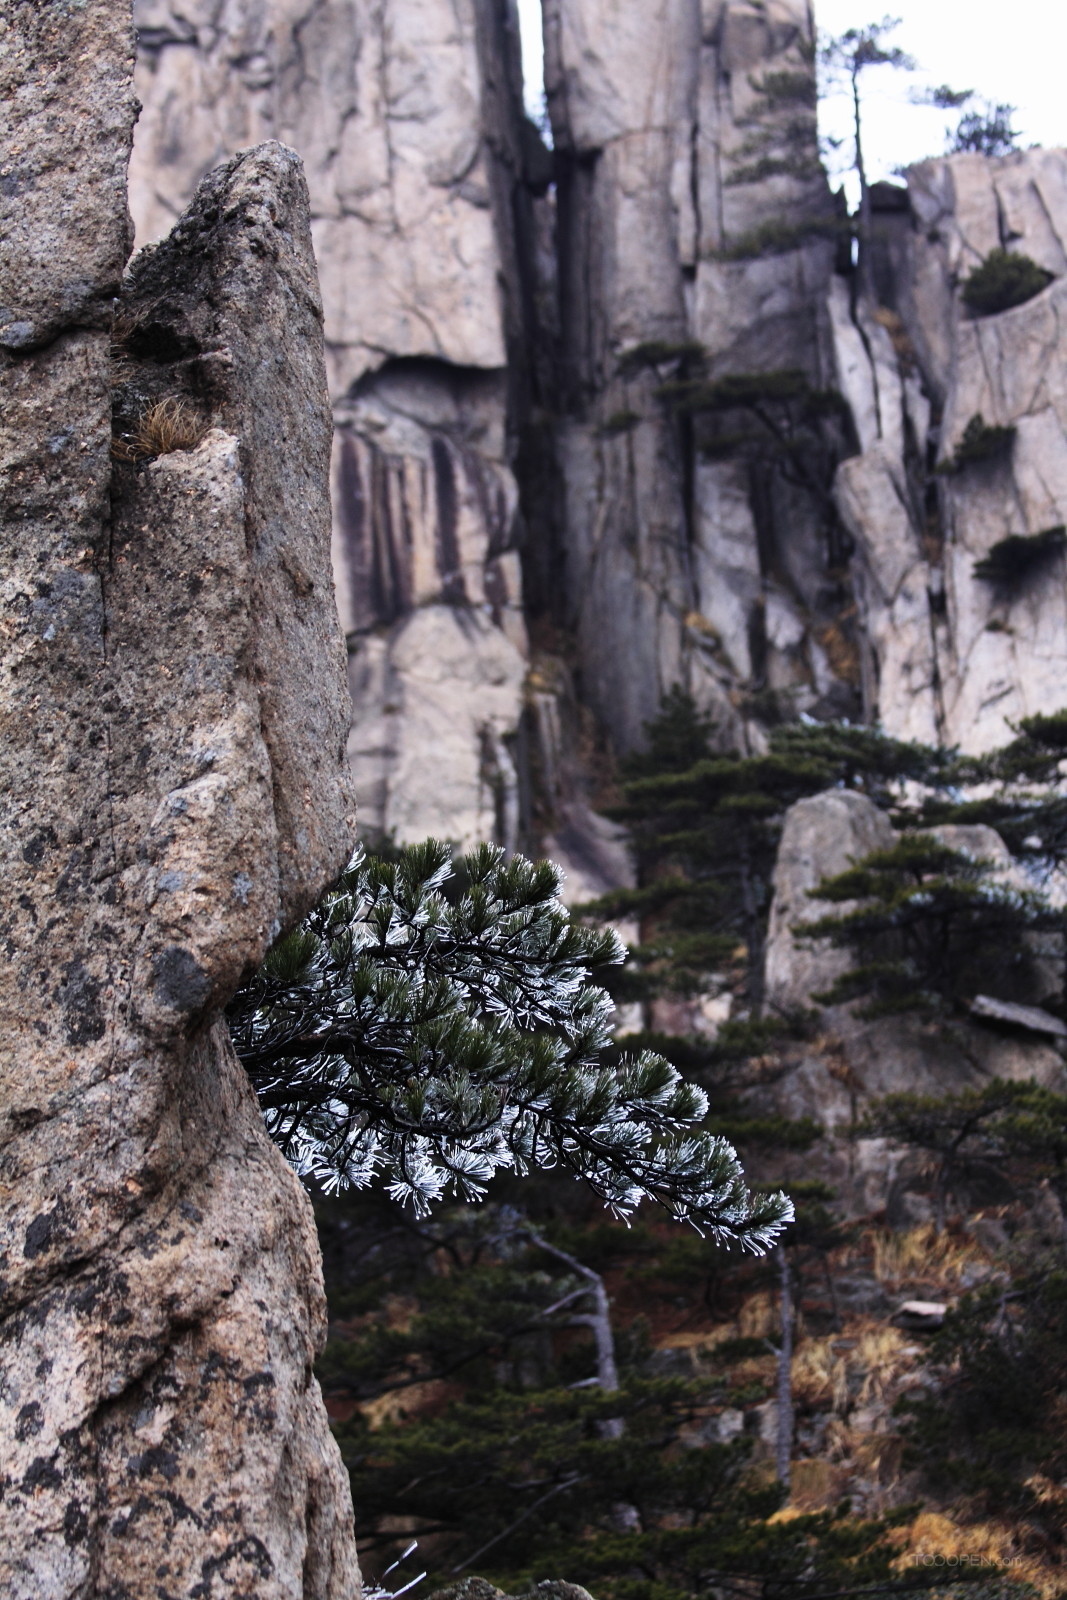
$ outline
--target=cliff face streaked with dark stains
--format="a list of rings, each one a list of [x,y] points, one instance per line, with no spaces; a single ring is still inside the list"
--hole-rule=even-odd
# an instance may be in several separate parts
[[[324,7],[288,0],[190,8],[139,0],[141,99],[131,194],[141,237],[160,232],[202,171],[243,142],[267,133],[291,141],[307,162],[336,420],[334,565],[355,700],[350,750],[368,827],[473,840],[572,836],[574,871],[598,879],[596,832],[567,748],[553,748],[542,701],[555,696],[563,730],[588,710],[615,751],[632,748],[669,685],[682,682],[716,716],[724,738],[758,749],[768,714],[876,716],[889,730],[988,746],[1014,717],[1047,702],[1066,664],[1060,581],[1040,581],[1007,596],[972,575],[975,562],[998,539],[1055,526],[1067,515],[1057,319],[1067,223],[1062,152],[933,161],[913,170],[908,190],[875,189],[874,290],[860,295],[816,150],[811,13],[800,0],[657,0],[619,16],[599,0],[546,0],[546,80],[554,153],[522,115],[516,18],[510,0],[395,0]],[[812,395],[844,395],[832,421],[774,414],[788,436],[743,442],[751,411],[719,424],[670,396],[697,371],[704,384],[794,374]],[[976,322],[958,298],[962,278],[998,243],[1028,252],[1058,280],[1028,306]],[[977,412],[1017,431],[1013,458],[999,471],[935,474]],[[654,342],[677,353],[637,364],[624,358]]]
[[[522,123],[517,33],[507,4],[315,5],[306,0],[192,8],[138,0],[138,91],[143,102],[132,169],[130,195],[140,241],[162,234],[204,170],[253,139],[276,136],[300,150],[307,171],[315,246],[323,288],[328,373],[334,405],[334,564],[340,612],[349,641],[353,716],[350,752],[365,826],[408,838],[436,832],[466,845],[495,834],[515,843],[519,802],[514,743],[521,714],[527,651],[522,592],[508,355],[523,346],[524,290],[516,254],[518,237],[530,229],[531,196],[521,170],[540,151],[536,134]],[[425,745],[436,728],[441,743],[431,763]]]

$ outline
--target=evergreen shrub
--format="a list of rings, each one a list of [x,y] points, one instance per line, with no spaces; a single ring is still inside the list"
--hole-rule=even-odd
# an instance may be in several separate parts
[[[989,316],[1022,304],[1033,298],[1053,281],[1053,274],[1037,265],[1032,259],[1020,253],[996,248],[969,275],[962,289],[962,300],[977,317]]]
[[[484,845],[462,861],[463,892],[447,897],[455,875],[448,846],[432,840],[404,849],[395,862],[358,857],[296,932],[281,940],[228,1009],[231,1038],[259,1098],[270,1135],[300,1172],[331,1189],[384,1179],[392,1195],[422,1215],[446,1195],[478,1200],[495,1173],[560,1167],[586,1180],[617,1216],[627,1216],[646,1197],[722,1240],[761,1250],[774,1239],[792,1209],[783,1194],[752,1199],[731,1145],[702,1128],[708,1097],[662,1057],[646,1050],[607,1062],[614,1011],[609,995],[589,975],[624,959],[616,934],[578,926],[559,902],[560,871]]]
[[[973,573],[976,578],[1009,586],[1021,581],[1037,568],[1046,564],[1049,558],[1061,552],[1067,542],[1067,529],[1061,524],[1032,535],[1012,535],[994,544],[984,557],[974,564]]]
[[[1001,461],[1010,454],[1017,431],[1015,427],[987,424],[981,414],[975,414],[968,422],[952,457],[940,463],[936,470],[943,475],[953,475],[973,466]]]

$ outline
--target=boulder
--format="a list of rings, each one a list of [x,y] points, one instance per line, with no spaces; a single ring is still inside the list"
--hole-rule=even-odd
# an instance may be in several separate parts
[[[768,1004],[781,1010],[812,1005],[814,994],[830,987],[852,964],[849,954],[822,941],[805,941],[796,930],[828,913],[830,906],[811,897],[811,892],[822,879],[839,874],[871,851],[892,846],[896,837],[888,817],[865,795],[839,788],[797,802],[786,814],[775,869],[772,901],[765,952],[765,996]]]

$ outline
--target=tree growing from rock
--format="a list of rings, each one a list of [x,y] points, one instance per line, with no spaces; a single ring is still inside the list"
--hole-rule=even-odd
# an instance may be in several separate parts
[[[907,1011],[945,1017],[961,1012],[980,993],[1011,1000],[1026,994],[1034,955],[1027,938],[1037,932],[1061,933],[1063,916],[1042,893],[999,880],[994,862],[946,845],[930,833],[907,834],[889,849],[873,852],[853,867],[820,884],[814,893],[819,899],[849,906],[805,926],[805,937],[824,938],[853,952],[857,964],[817,999],[834,1005],[862,998],[860,1015],[869,1018]]]
[[[913,58],[899,47],[886,43],[887,38],[900,24],[900,19],[887,16],[880,21],[849,29],[839,35],[825,38],[820,52],[824,68],[830,77],[844,78],[852,100],[854,152],[853,164],[859,183],[859,270],[862,283],[867,272],[871,231],[871,200],[863,138],[862,97],[861,81],[871,68],[882,67],[911,71],[916,64]]]
[[[880,1137],[927,1152],[934,1169],[934,1218],[939,1231],[945,1228],[948,1201],[954,1185],[970,1176],[1012,1173],[1016,1186],[1047,1181],[1063,1204],[1067,1199],[1067,1097],[1030,1080],[1012,1081],[994,1079],[981,1087],[941,1096],[901,1092],[875,1101],[857,1128],[858,1135]]]
[[[467,1209],[438,1206],[428,1219],[396,1207],[395,1233],[424,1255],[422,1270],[391,1270],[379,1220],[355,1221],[374,1195],[336,1197],[325,1207],[327,1272],[335,1318],[321,1379],[344,1415],[338,1435],[353,1478],[365,1549],[391,1550],[399,1525],[420,1539],[420,1557],[438,1583],[481,1569],[511,1590],[559,1570],[618,1600],[678,1600],[714,1589],[777,1597],[847,1592],[892,1593],[937,1577],[936,1571],[894,1572],[889,1530],[845,1513],[774,1520],[784,1490],[752,1471],[755,1412],[768,1403],[785,1368],[771,1340],[734,1340],[718,1369],[697,1379],[665,1376],[650,1360],[638,1323],[622,1317],[612,1336],[614,1377],[605,1382],[603,1325],[631,1273],[647,1304],[654,1270],[676,1309],[680,1289],[711,1302],[736,1294],[739,1276],[774,1294],[782,1259],[720,1264],[700,1239],[652,1220],[623,1230],[566,1210],[575,1188],[535,1174],[521,1188],[504,1172],[495,1191],[513,1200],[536,1189],[539,1221],[522,1228],[492,1205]],[[756,1013],[723,1025],[716,1040],[646,1036],[607,1044],[600,1059],[618,1070],[626,1053],[664,1055],[705,1087],[717,1129],[748,1148],[810,1141],[816,1130],[783,1120],[746,1118],[730,1092],[753,1056],[772,1050],[783,1023],[760,1016],[747,968],[758,956],[780,821],[792,799],[839,785],[860,789],[902,823],[999,819],[1019,851],[1036,851],[1035,819],[1047,805],[1051,842],[1058,721],[1052,717],[981,766],[859,727],[805,724],[774,728],[768,758],[716,752],[714,728],[678,690],[648,729],[647,749],[628,766],[621,800],[634,834],[639,885],[598,909],[641,917],[635,994],[693,993],[712,962],[730,974],[741,1009]],[[806,1310],[841,1233],[816,1184],[788,1235],[789,1299]],[[742,829],[761,877],[752,954],[737,880]],[[328,1231],[345,1221],[345,1260],[359,1256],[360,1271],[342,1285]],[[460,905],[471,888],[461,872],[438,890],[446,907]],[[731,1443],[712,1420],[725,1407],[748,1422]],[[1056,1107],[1024,1099],[1051,1140]],[[1015,1138],[1006,1115],[986,1121],[1003,1142]],[[596,974],[614,983],[627,970],[604,962]],[[737,1370],[763,1359],[759,1381]],[[980,781],[981,802],[964,797]]]
[[[715,966],[733,966],[746,1007],[758,1019],[763,946],[778,842],[786,809],[798,800],[840,784],[861,788],[888,809],[901,780],[932,783],[943,760],[939,752],[888,738],[876,730],[842,724],[794,723],[771,729],[767,754],[754,756],[713,748],[713,723],[699,713],[691,697],[676,687],[666,696],[659,716],[647,726],[646,749],[625,763],[621,799],[610,812],[630,829],[638,881],[637,889],[616,891],[587,908],[604,917],[639,916],[646,931],[636,953],[642,971],[623,971],[620,992],[627,998],[666,992],[694,993]]]
[[[979,100],[971,93],[963,96],[963,110],[957,126],[948,139],[948,153],[975,153],[992,158],[999,158],[1010,154],[1019,147],[1019,134],[1012,124],[1017,108],[1007,103]]]
[[[804,927],[803,937],[824,938],[853,954],[856,963],[820,999],[833,1005],[859,999],[865,1016],[913,1011],[946,1021],[964,1014],[977,996],[1063,1007],[1064,912],[1047,890],[1067,859],[1067,799],[1060,769],[1067,749],[1067,711],[1024,718],[1009,744],[976,758],[915,748],[914,764],[898,773],[914,780],[910,785],[884,788],[878,800],[902,834],[896,845],[873,853],[813,890],[813,897],[843,907]],[[1021,870],[1006,871],[1005,864],[946,841],[930,830],[946,825],[985,825],[996,830]]]
[[[721,1241],[764,1250],[775,1238],[792,1211],[783,1194],[752,1198],[730,1143],[702,1127],[708,1098],[660,1055],[648,1050],[607,1063],[614,1007],[590,974],[623,960],[623,949],[615,934],[583,928],[569,919],[558,899],[559,871],[485,845],[462,860],[464,888],[449,898],[445,891],[454,874],[448,846],[432,841],[402,851],[399,860],[357,859],[299,929],[281,942],[229,1007],[230,1036],[255,1088],[271,1135],[298,1170],[330,1187],[386,1182],[392,1195],[422,1213],[447,1194],[474,1201],[501,1168],[520,1173],[557,1166],[585,1179],[621,1217],[649,1196]]]
[[[900,25],[901,19],[889,16],[849,29],[837,36],[823,36],[819,53],[827,82],[845,82],[852,104],[853,138],[853,168],[859,181],[858,262],[861,284],[869,289],[868,275],[871,232],[871,202],[868,169],[863,140],[863,80],[872,68],[886,67],[913,73],[918,62],[904,50],[886,41]],[[996,158],[1018,149],[1019,134],[1011,124],[1017,107],[980,98],[973,89],[957,90],[946,84],[911,91],[911,103],[959,113],[956,125],[946,130],[946,154],[970,152]]]

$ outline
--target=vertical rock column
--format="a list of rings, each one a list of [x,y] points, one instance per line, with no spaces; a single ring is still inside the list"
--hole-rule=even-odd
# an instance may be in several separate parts
[[[709,380],[791,370],[817,390],[826,384],[829,352],[824,304],[833,256],[831,202],[817,153],[811,14],[804,0],[668,0],[622,8],[608,0],[546,0],[546,84],[557,149],[563,400],[558,448],[567,501],[559,564],[566,620],[577,636],[582,691],[620,748],[633,747],[670,684],[681,681],[736,736],[743,697],[762,687],[786,690],[805,711],[833,696],[832,674],[813,642],[827,611],[826,511],[777,471],[725,446],[704,454],[697,427],[672,411],[666,388],[696,371]]]
[[[0,1591],[13,1599],[131,1595],[356,1596],[358,1585],[347,1484],[311,1370],[325,1312],[310,1204],[267,1137],[218,1013],[242,976],[344,863],[354,818],[342,750],[347,720],[342,649],[329,579],[328,431],[319,306],[302,175],[294,154],[275,145],[247,153],[204,185],[172,241],[141,263],[117,319],[120,417],[136,461],[112,462],[109,323],[129,244],[124,174],[134,115],[129,7],[120,0],[89,0],[81,7],[27,0],[4,13],[2,103],[5,167],[0,343],[3,599],[0,731],[4,959],[0,981]],[[159,424],[181,401],[185,448],[168,451]]]
[[[1005,453],[940,475],[939,564],[943,574],[944,614],[938,637],[945,740],[977,751],[1006,741],[1017,718],[1058,708],[1067,702],[1067,591],[1063,549],[1003,582],[980,578],[974,567],[1003,540],[1034,536],[1067,523],[1067,369],[1061,333],[1067,301],[1067,151],[1036,149],[996,160],[970,155],[922,164],[908,172],[912,215],[909,284],[902,307],[906,328],[913,338],[928,393],[941,417],[937,461],[950,464],[972,419],[1014,431]],[[1020,306],[980,317],[966,307],[960,292],[970,272],[998,247],[1027,255],[1047,273],[1047,287]]]
[[[676,430],[653,396],[655,378],[648,373],[627,384],[617,372],[620,354],[651,339],[677,344],[689,337],[682,269],[683,236],[693,228],[688,166],[697,87],[698,21],[692,0],[658,0],[648,6],[620,7],[605,0],[546,0],[544,73],[558,162],[558,239],[563,417],[557,431],[557,451],[565,489],[564,526],[558,534],[563,623],[577,635],[581,695],[623,749],[640,741],[643,721],[655,715],[663,688],[684,678],[684,619],[694,607],[683,463]]]

